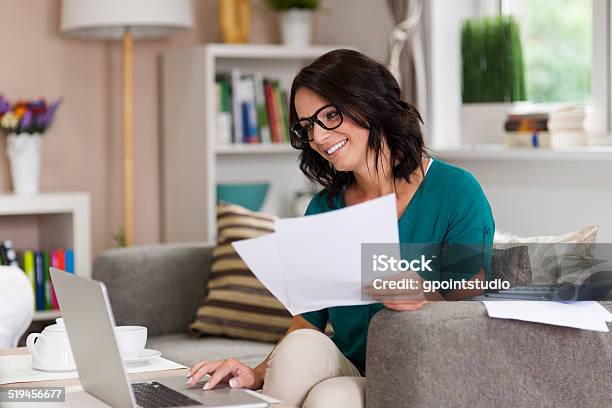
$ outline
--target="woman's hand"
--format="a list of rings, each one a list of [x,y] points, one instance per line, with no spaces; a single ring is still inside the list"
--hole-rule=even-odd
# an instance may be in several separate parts
[[[254,390],[259,389],[263,386],[263,373],[252,368],[234,359],[226,359],[228,360],[208,361],[202,361],[194,365],[187,373],[187,385],[195,385],[205,374],[211,374],[210,378],[203,387],[204,390],[209,390],[220,384],[229,383],[230,388],[245,388]]]
[[[383,305],[388,308],[395,311],[412,311],[421,309],[429,301],[422,300],[420,301],[391,301],[383,302]]]

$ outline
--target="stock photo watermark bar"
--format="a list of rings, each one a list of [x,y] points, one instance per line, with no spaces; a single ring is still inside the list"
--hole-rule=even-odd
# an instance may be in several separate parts
[[[6,388],[0,389],[0,402],[65,402],[65,387],[29,387],[25,388]]]
[[[610,296],[612,288],[612,244],[578,243],[561,243],[491,244],[479,243],[473,244],[404,243],[400,244],[361,244],[361,270],[362,300],[368,301],[473,300],[520,300],[565,301],[600,300]]]

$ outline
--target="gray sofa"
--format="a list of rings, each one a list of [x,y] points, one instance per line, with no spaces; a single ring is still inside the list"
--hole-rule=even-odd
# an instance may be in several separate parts
[[[482,304],[478,302],[434,303],[417,312],[400,313],[384,310],[378,313],[370,323],[367,354],[367,408],[436,407],[446,406],[453,407],[612,407],[612,334],[592,332],[524,322],[488,318]],[[272,348],[271,344],[215,337],[192,338],[185,333],[204,294],[211,261],[211,246],[207,244],[168,244],[108,250],[94,261],[93,278],[106,284],[117,324],[135,324],[147,326],[150,332],[147,347],[159,350],[168,358],[187,365],[203,359],[237,358],[252,366],[258,364]],[[612,301],[603,303],[612,311]]]

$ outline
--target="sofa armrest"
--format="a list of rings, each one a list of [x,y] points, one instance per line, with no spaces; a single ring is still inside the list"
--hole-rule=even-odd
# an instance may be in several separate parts
[[[563,407],[603,407],[610,402],[610,379],[612,375],[612,334],[518,321],[489,318],[481,302],[441,302],[428,304],[420,311],[398,313],[386,309],[379,312],[370,322],[367,351],[367,408],[397,407],[498,407],[534,406]],[[612,309],[612,302],[602,302],[608,309]]]
[[[147,327],[149,335],[184,332],[193,320],[197,309],[204,297],[212,259],[212,244],[204,243],[190,243],[188,244],[165,244],[113,249],[104,252],[95,259],[93,267],[93,278],[105,283],[117,325],[141,325]]]

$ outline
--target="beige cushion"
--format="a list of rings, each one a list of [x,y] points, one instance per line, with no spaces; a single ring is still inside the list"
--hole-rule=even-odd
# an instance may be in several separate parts
[[[273,232],[275,217],[267,214],[253,212],[237,205],[220,203],[217,208],[218,226],[218,244],[214,250],[207,295],[196,314],[196,320],[189,327],[190,331],[197,334],[222,335],[238,338],[272,342],[279,340],[286,332],[291,322],[291,315],[252,273],[233,248],[231,243],[239,240],[257,237]]]
[[[527,245],[531,263],[532,277],[532,284],[552,284],[568,281],[574,283],[585,278],[585,274],[589,274],[588,267],[585,271],[575,267],[576,261],[588,265],[593,258],[598,229],[598,225],[589,225],[577,231],[555,236],[541,236],[521,237],[504,234],[496,234],[494,240],[494,248],[506,248],[518,245]]]

